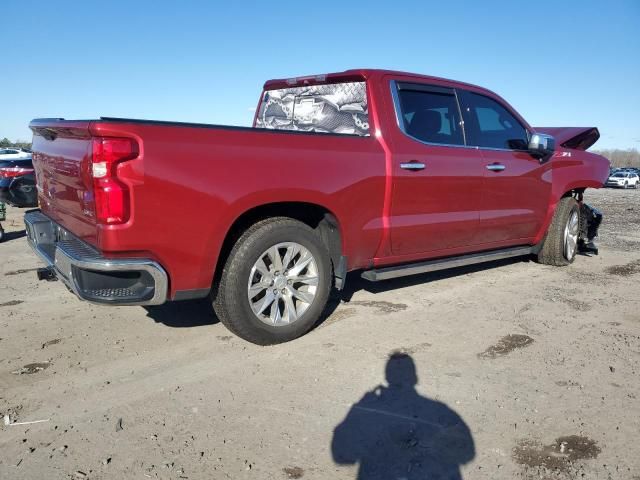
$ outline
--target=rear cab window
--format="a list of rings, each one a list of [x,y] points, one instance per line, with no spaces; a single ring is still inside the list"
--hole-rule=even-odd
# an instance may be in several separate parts
[[[265,91],[262,96],[255,124],[255,128],[365,136],[370,136],[366,81],[361,82],[347,82],[286,88]]]

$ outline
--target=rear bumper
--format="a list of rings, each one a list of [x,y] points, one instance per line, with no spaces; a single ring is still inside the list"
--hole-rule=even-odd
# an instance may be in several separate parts
[[[168,277],[164,269],[155,261],[143,258],[119,259],[106,258],[91,246],[73,235],[38,210],[25,213],[25,223],[28,242],[37,255],[55,272],[56,276],[75,294],[81,299],[100,304],[121,305],[157,305],[167,301]]]

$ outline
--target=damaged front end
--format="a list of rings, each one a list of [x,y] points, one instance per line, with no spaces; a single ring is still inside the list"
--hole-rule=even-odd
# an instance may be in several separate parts
[[[580,252],[598,255],[598,247],[595,241],[598,235],[598,230],[603,218],[603,214],[597,209],[583,202],[580,194],[580,233],[578,243],[578,248]]]

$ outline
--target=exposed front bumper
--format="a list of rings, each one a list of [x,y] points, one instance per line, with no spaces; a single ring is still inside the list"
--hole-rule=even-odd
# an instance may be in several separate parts
[[[57,277],[74,293],[80,298],[95,303],[117,305],[157,305],[167,301],[168,278],[164,269],[155,261],[143,258],[111,259],[103,256],[90,245],[76,237],[38,210],[25,213],[25,225],[29,244],[42,260],[55,271]]]

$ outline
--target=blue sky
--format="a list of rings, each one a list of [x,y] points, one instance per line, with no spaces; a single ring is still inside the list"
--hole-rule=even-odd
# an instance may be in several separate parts
[[[482,85],[502,95],[534,126],[599,126],[602,136],[597,147],[640,148],[640,0],[519,2],[515,1],[382,1],[250,2],[113,0],[107,1],[59,1],[3,0],[0,4],[0,43],[4,66],[0,78],[0,138],[29,139],[28,121],[35,117],[91,118],[106,116],[249,125],[264,80],[362,67],[397,69],[446,77]]]

